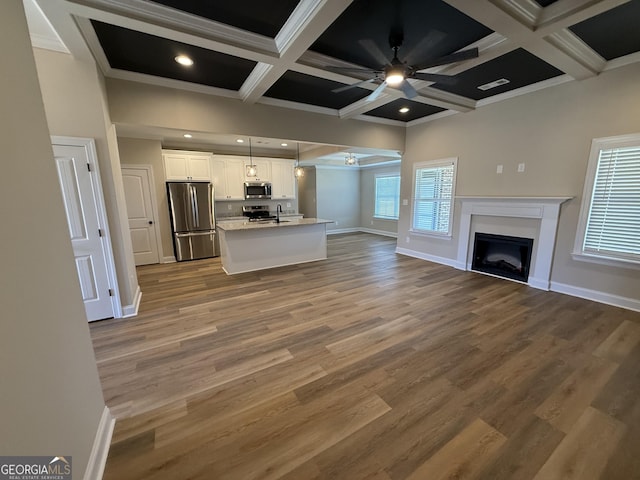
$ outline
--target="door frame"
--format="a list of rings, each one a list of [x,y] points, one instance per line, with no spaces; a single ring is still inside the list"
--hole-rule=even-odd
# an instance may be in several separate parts
[[[94,139],[81,137],[55,136],[50,136],[52,145],[83,147],[87,154],[87,159],[94,174],[90,176],[95,195],[97,215],[99,223],[105,234],[102,238],[104,249],[108,281],[109,287],[112,291],[111,302],[114,318],[123,318],[123,313],[117,279],[110,231],[106,213],[106,209],[97,156],[97,152]]]
[[[153,166],[149,164],[121,164],[121,170],[128,169],[133,169],[146,170],[148,175],[149,182],[152,213],[154,217],[154,228],[156,235],[156,242],[158,253],[158,259],[160,264],[163,263],[164,255],[162,245],[162,240],[160,235],[159,216],[157,205],[158,205],[155,189],[155,181],[153,171]]]

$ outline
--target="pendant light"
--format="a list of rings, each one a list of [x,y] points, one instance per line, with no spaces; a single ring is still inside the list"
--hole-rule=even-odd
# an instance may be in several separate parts
[[[257,175],[257,166],[253,164],[252,155],[252,148],[251,139],[249,136],[249,145],[250,161],[250,165],[246,166],[246,176],[249,177],[256,177]]]
[[[355,166],[358,165],[358,161],[356,156],[352,153],[348,154],[347,154],[345,158],[345,165],[351,166]]]
[[[304,170],[303,168],[299,166],[299,143],[297,143],[297,152],[296,161],[294,169],[294,173],[295,177],[299,178],[303,176],[304,176]]]

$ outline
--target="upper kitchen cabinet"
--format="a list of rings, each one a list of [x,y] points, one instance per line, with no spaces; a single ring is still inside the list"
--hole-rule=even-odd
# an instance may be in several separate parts
[[[211,154],[206,152],[195,152],[171,150],[162,150],[165,175],[165,179],[171,181],[211,181]]]
[[[211,162],[212,172],[212,176],[211,181],[214,188],[214,194],[215,200],[221,201],[238,200],[244,200],[244,178],[245,164],[244,157],[219,155],[214,155]]]
[[[245,161],[245,167],[244,174],[245,176],[244,181],[253,182],[268,182],[272,181],[271,165],[271,161],[261,158],[254,158],[244,157]],[[248,167],[252,165],[256,168],[256,176],[251,177],[247,175],[248,171]]]
[[[277,159],[271,159],[271,171],[272,193],[272,200],[285,199],[292,199],[296,198],[296,181],[294,173],[294,162],[289,160]]]

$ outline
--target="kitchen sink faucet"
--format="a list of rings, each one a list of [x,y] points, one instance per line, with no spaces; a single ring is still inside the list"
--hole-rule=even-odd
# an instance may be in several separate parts
[[[282,206],[281,204],[277,204],[276,211],[276,223],[280,223],[280,218],[279,214],[282,213]]]

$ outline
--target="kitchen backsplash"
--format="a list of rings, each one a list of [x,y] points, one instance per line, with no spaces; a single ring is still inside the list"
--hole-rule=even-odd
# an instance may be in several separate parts
[[[217,218],[232,217],[243,216],[242,207],[246,205],[267,205],[270,211],[275,215],[276,207],[278,204],[282,205],[282,212],[285,214],[298,214],[298,204],[297,199],[288,199],[283,201],[273,200],[258,200],[236,201],[216,201],[215,204]]]

